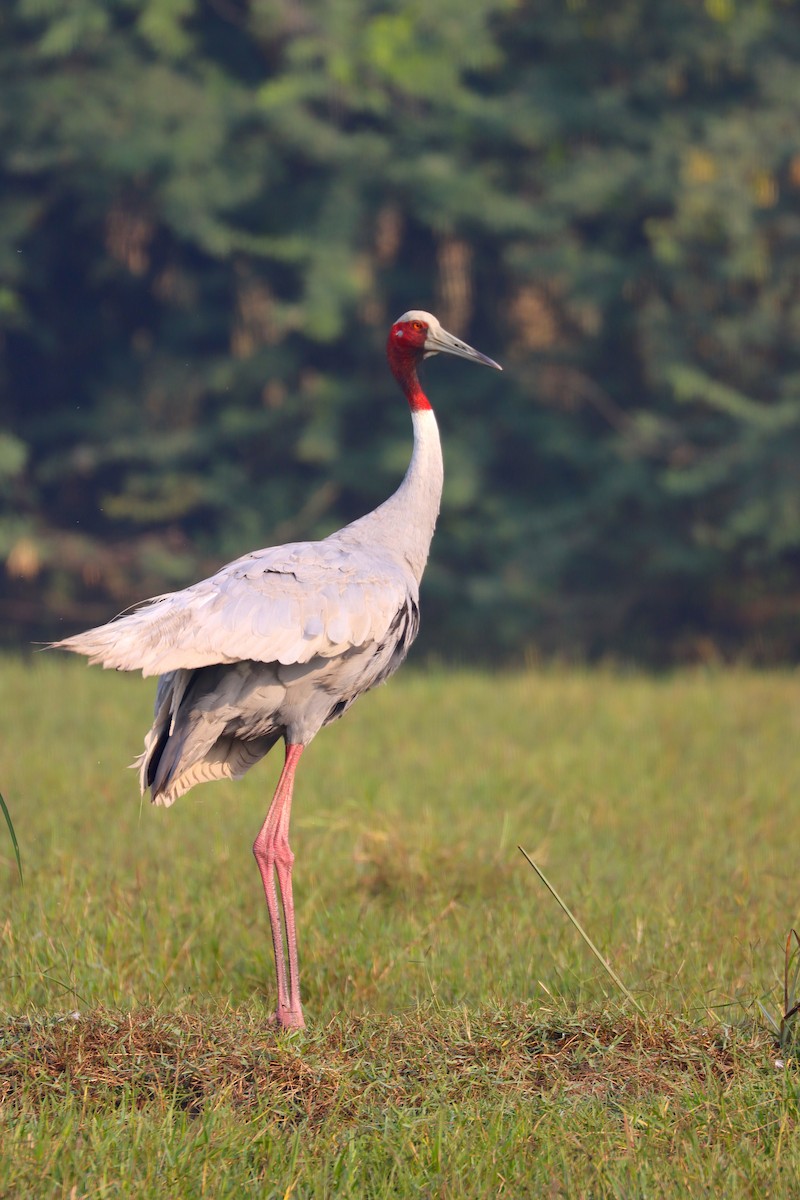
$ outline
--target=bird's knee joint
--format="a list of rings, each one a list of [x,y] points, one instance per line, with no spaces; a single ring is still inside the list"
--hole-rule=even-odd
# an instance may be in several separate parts
[[[277,866],[291,871],[294,862],[295,856],[290,847],[288,841],[276,844],[274,848],[274,860]]]
[[[260,867],[271,868],[274,864],[275,859],[274,848],[257,837],[252,846],[252,851],[257,863]]]
[[[275,867],[291,870],[295,857],[287,840],[282,840],[267,841],[256,838],[252,848],[254,856],[260,868],[269,870]]]

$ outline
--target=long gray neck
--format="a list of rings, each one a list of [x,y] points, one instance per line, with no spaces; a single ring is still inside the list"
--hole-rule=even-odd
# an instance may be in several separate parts
[[[407,561],[418,582],[422,577],[439,511],[443,484],[443,462],[438,428],[433,411],[427,408],[412,411],[414,446],[411,460],[405,476],[397,491],[375,510],[351,524],[341,533],[354,534],[360,542],[370,540],[384,546]]]

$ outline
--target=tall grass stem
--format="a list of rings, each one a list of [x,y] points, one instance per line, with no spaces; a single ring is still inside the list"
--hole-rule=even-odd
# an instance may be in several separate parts
[[[0,794],[0,807],[3,813],[8,827],[12,842],[21,883],[24,883],[24,880],[19,847],[12,820],[7,805],[1,792]]]
[[[540,868],[521,846],[517,846],[520,851],[559,905],[591,951],[601,964],[609,976],[624,995],[634,1006],[640,1014],[644,1015],[644,1010],[616,973],[607,960],[591,939],[586,931]]]

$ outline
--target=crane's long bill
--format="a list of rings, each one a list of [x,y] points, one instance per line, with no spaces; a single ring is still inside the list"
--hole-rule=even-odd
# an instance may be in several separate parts
[[[464,358],[477,363],[502,371],[502,367],[496,362],[468,345],[440,327],[437,331],[429,330],[424,345],[425,357],[438,353],[444,353]]]

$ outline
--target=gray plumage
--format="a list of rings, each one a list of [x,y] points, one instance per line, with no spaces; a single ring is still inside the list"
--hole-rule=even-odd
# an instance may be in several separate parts
[[[419,627],[419,585],[439,508],[442,474],[441,450],[433,413],[414,414],[415,428],[422,426],[407,475],[398,491],[378,509],[322,541],[289,544],[248,554],[187,589],[156,597],[128,615],[55,644],[108,667],[160,676],[154,722],[139,760],[142,793],[150,786],[153,802],[168,805],[198,782],[242,776],[283,735],[288,742],[307,745],[322,726],[342,715],[360,694],[386,679],[401,663]]]
[[[361,694],[386,679],[401,663],[419,628],[418,581],[411,570],[390,553],[368,555],[354,545],[345,550],[332,539],[285,548],[289,555],[257,554],[233,564],[199,586],[194,596],[178,592],[172,611],[157,615],[158,625],[152,674],[164,669],[163,641],[173,641],[165,661],[172,667],[180,657],[192,664],[163,673],[157,693],[156,716],[139,761],[142,792],[150,785],[154,802],[168,805],[199,781],[240,777],[283,736],[289,743],[307,745],[321,727],[340,717]],[[197,646],[191,656],[180,650],[187,602],[194,621],[204,608]]]
[[[109,623],[55,643],[106,667],[159,676],[154,720],[138,763],[142,793],[149,787],[154,804],[168,805],[199,782],[240,777],[282,739],[299,754],[321,728],[342,715],[361,694],[387,679],[403,661],[419,628],[419,588],[439,509],[443,477],[441,448],[435,417],[419,386],[415,368],[421,358],[441,351],[498,366],[445,331],[431,314],[412,310],[392,326],[387,350],[391,368],[411,405],[415,444],[409,468],[398,490],[380,507],[322,541],[293,543],[248,554],[187,589],[159,596]],[[272,843],[288,855],[288,821],[295,758],[282,793],[283,777],[260,838],[281,804],[286,817],[269,825],[270,851],[256,852],[269,904],[279,988],[278,1022],[285,1025],[302,1025],[295,957],[292,971],[294,925],[290,878],[282,880],[280,863],[275,867],[286,910],[288,889],[287,936],[293,987],[291,999],[278,957],[279,926],[276,934]]]

